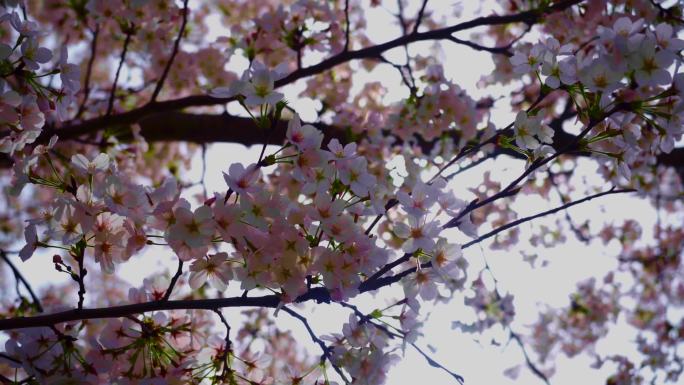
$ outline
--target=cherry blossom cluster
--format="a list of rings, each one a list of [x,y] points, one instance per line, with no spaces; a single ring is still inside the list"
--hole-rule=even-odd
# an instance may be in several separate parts
[[[580,283],[575,294],[571,295],[569,308],[557,311],[550,310],[542,314],[534,326],[531,343],[549,374],[554,370],[551,358],[561,352],[570,357],[587,351],[595,360],[594,367],[615,366],[615,371],[608,381],[627,384],[636,383],[650,377],[648,371],[663,373],[668,382],[676,382],[681,375],[682,360],[677,353],[684,327],[681,317],[669,313],[666,308],[681,305],[681,295],[684,291],[684,282],[681,278],[681,251],[683,235],[679,229],[669,228],[659,230],[662,243],[656,246],[649,245],[636,247],[628,241],[619,258],[620,266],[618,270],[607,274],[600,285],[593,279]],[[622,318],[637,329],[636,341],[639,355],[627,357],[621,355],[601,354],[596,348],[597,343],[607,335],[610,326],[620,322]],[[624,238],[634,237],[636,223],[627,220],[620,229]],[[626,279],[639,280],[636,287],[620,285]],[[604,230],[602,235],[606,236],[608,231]]]
[[[306,51],[321,53],[333,53],[341,51],[345,45],[345,20],[344,11],[338,4],[314,2],[306,0],[297,0],[286,6],[276,1],[267,1],[256,3],[246,2],[237,4],[230,2],[231,12],[223,12],[223,21],[231,28],[231,36],[225,39],[231,52],[240,50],[250,61],[259,57],[269,66],[274,67],[282,63],[290,63],[290,69],[301,66],[301,58]],[[245,15],[252,15],[246,19]]]
[[[478,125],[482,119],[482,112],[478,111],[475,101],[465,91],[445,77],[442,65],[434,64],[425,69],[424,80],[426,84],[420,97],[408,99],[404,104],[397,106],[395,111],[390,114],[387,124],[393,127],[393,133],[403,140],[407,140],[416,135],[430,141],[452,132],[457,132],[460,136],[457,143],[458,149],[470,140],[474,139],[478,132]]]
[[[296,114],[290,122],[286,136],[289,142],[275,153],[252,165],[233,164],[224,175],[228,192],[218,193],[195,209],[181,196],[177,182],[172,177],[153,188],[134,183],[118,167],[110,155],[103,153],[91,158],[77,153],[65,168],[66,176],[54,169],[52,175],[41,175],[31,172],[15,175],[17,180],[63,191],[39,217],[31,219],[25,233],[26,243],[19,256],[26,261],[37,248],[64,249],[69,255],[53,258],[55,268],[78,281],[86,274],[71,262],[81,265],[90,258],[99,264],[102,272],[109,274],[145,247],[165,241],[181,261],[191,262],[188,283],[191,289],[198,290],[207,282],[221,292],[233,281],[238,281],[242,290],[265,288],[279,291],[281,300],[289,303],[316,284],[325,285],[334,300],[345,300],[355,295],[364,277],[369,277],[388,262],[392,243],[399,251],[415,256],[415,264],[430,262],[433,267],[406,278],[404,288],[414,310],[420,308],[416,298],[433,301],[437,296],[437,283],[446,283],[453,287],[464,284],[466,264],[458,246],[439,236],[441,229],[435,209],[451,217],[466,205],[445,190],[443,181],[428,184],[413,179],[413,188],[396,190],[387,171],[370,164],[377,162],[360,154],[355,143],[344,145],[334,138],[322,149],[323,134],[313,126],[303,124]],[[400,208],[390,226],[393,241],[388,243],[367,235],[365,228],[373,216],[382,215],[392,195],[396,195]],[[291,178],[281,191],[269,191],[262,170],[276,164],[273,176],[274,186],[284,182],[283,175]],[[159,299],[164,293],[159,284],[149,282],[155,288],[131,295],[134,301]],[[55,144],[55,139],[48,145],[36,149],[28,161],[34,163],[43,158],[52,163],[48,150]],[[366,352],[368,358],[386,355],[378,345],[378,353]],[[361,370],[347,367],[352,376],[362,378]],[[406,334],[416,335],[417,329],[407,329]],[[255,91],[250,82],[244,89]],[[129,370],[139,370],[134,364]],[[272,104],[264,99],[259,103]]]
[[[495,48],[471,43],[470,47],[495,53],[496,70],[482,83],[521,81],[525,86],[513,94],[515,120],[505,129],[484,123],[494,99],[477,102],[428,57],[411,59],[408,47],[406,65],[393,64],[379,53],[360,62],[366,70],[379,63],[398,69],[411,95],[391,107],[382,100],[389,89],[377,80],[352,93],[353,60],[376,48],[364,34],[365,17],[358,2],[274,1],[218,1],[191,7],[165,1],[47,1],[43,2],[50,10],[27,20],[25,6],[12,0],[0,18],[0,151],[11,156],[12,174],[2,226],[27,219],[24,247],[16,253],[26,262],[39,249],[55,253],[46,263],[69,278],[69,285],[40,294],[43,308],[50,313],[73,308],[169,303],[169,299],[202,300],[221,298],[229,290],[241,290],[243,300],[266,292],[277,317],[292,316],[301,320],[323,354],[313,358],[291,347],[298,341],[279,329],[267,309],[248,310],[239,330],[219,309],[146,312],[125,317],[11,331],[0,360],[0,380],[14,376],[19,383],[223,384],[328,383],[333,369],[342,381],[358,384],[382,384],[399,351],[415,343],[422,332],[421,305],[463,292],[477,319],[471,323],[453,322],[463,332],[481,332],[496,325],[516,329],[514,297],[485,285],[484,271],[470,279],[462,247],[445,230],[454,227],[469,238],[477,238],[481,224],[497,229],[519,218],[511,206],[518,191],[547,197],[551,184],[533,172],[562,155],[591,155],[607,183],[634,186],[675,212],[680,206],[660,199],[681,196],[681,176],[658,163],[681,140],[684,111],[684,76],[681,72],[681,18],[675,6],[660,1],[588,2],[556,12],[546,12],[566,2],[508,0],[500,6],[515,18],[524,9],[521,23],[490,26]],[[616,275],[581,283],[566,309],[543,312],[528,338],[510,335],[534,348],[537,357],[524,356],[534,373],[542,377],[554,372],[549,360],[561,352],[571,357],[586,352],[596,359],[595,366],[612,365],[616,371],[607,381],[616,384],[640,383],[646,369],[677,382],[684,366],[676,351],[684,334],[684,323],[667,310],[682,305],[682,231],[658,223],[655,246],[638,242],[645,232],[635,220],[591,234],[588,224],[581,234],[623,243]],[[256,128],[270,135],[288,122],[281,147],[269,152],[265,143],[254,163],[225,165],[225,191],[190,198],[181,170],[188,167],[196,146],[147,142],[135,116],[154,117],[155,109],[178,104],[177,112],[186,117],[199,112],[180,109],[199,106],[208,110],[224,101],[240,103]],[[481,184],[469,188],[476,199],[467,202],[454,196],[437,166],[451,159],[486,160],[503,152],[528,160],[523,175],[542,183],[516,182],[507,188],[486,172]],[[313,293],[325,293],[323,300],[354,310],[339,334],[318,338],[293,305]],[[155,275],[131,290],[114,272],[143,251],[170,250],[180,263],[176,276]],[[638,330],[636,343],[641,363],[622,355],[595,355],[594,347],[611,327],[622,320]],[[285,100],[281,85],[314,72],[300,95],[320,102],[319,117],[324,131],[303,122]],[[365,315],[347,301],[383,282],[399,282],[404,293],[396,303]],[[34,315],[44,310],[17,291],[19,302],[0,297],[0,319]],[[403,18],[405,2],[399,2],[399,20],[407,40],[432,36],[419,31],[442,27],[436,20]],[[111,120],[102,131],[65,140],[43,138],[40,132],[87,127]],[[530,243],[549,247],[568,238],[561,232],[544,226]],[[520,240],[517,228],[495,237],[490,248],[509,248]],[[206,37],[215,14],[230,30],[210,43]],[[535,44],[518,43],[538,20],[545,37]],[[238,52],[250,63],[240,77],[225,65]],[[334,65],[319,73],[312,58],[333,59]],[[67,64],[67,49],[75,48],[84,65]],[[15,198],[24,190],[40,205]],[[253,346],[259,338],[268,342],[262,350]],[[568,115],[577,125],[566,131]],[[40,31],[60,31],[55,39]],[[112,62],[119,64],[114,78],[110,72]]]
[[[548,89],[556,89],[562,86],[579,110],[585,109],[587,121],[622,104],[630,104],[629,112],[619,111],[594,130],[585,145],[609,162],[608,176],[617,182],[622,178],[631,182],[633,171],[643,171],[655,164],[656,148],[669,154],[682,134],[682,81],[684,74],[679,72],[681,59],[678,54],[684,47],[684,40],[678,38],[675,28],[666,22],[648,26],[645,20],[623,16],[616,19],[611,26],[598,26],[598,36],[587,40],[585,44],[561,44],[553,37],[518,52],[510,59],[515,74],[535,73]],[[515,139],[518,146],[524,149],[534,150],[539,148],[540,143],[552,143],[553,131],[536,118],[531,121],[520,111],[515,123]],[[649,189],[649,182],[637,179],[633,183],[645,190]]]
[[[0,140],[0,152],[11,155],[24,149],[26,145],[34,142],[42,132],[43,126],[48,118],[59,121],[65,117],[68,107],[73,103],[75,94],[80,88],[80,71],[76,65],[67,63],[68,58],[66,46],[62,48],[51,70],[46,70],[54,56],[51,50],[41,45],[41,37],[46,33],[40,30],[38,24],[24,18],[15,10],[4,9],[0,17],[0,23],[5,29],[9,26],[6,36],[12,40],[0,43],[0,129],[5,133]],[[61,87],[57,88],[46,84],[45,80],[59,75]]]

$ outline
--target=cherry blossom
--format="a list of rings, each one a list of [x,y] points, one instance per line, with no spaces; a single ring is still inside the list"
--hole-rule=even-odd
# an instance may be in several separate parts
[[[549,383],[557,362],[580,355],[597,369],[607,364],[608,383],[679,382],[684,362],[677,353],[684,327],[677,317],[684,295],[681,262],[681,146],[684,99],[679,2],[492,2],[490,15],[465,8],[454,14],[439,12],[439,3],[391,4],[394,36],[378,40],[368,23],[387,7],[382,1],[291,2],[223,0],[219,2],[107,1],[45,2],[6,1],[0,19],[5,31],[0,42],[0,169],[5,169],[0,244],[4,296],[0,298],[0,328],[5,342],[0,359],[0,383],[165,384],[386,383],[391,365],[428,337],[426,304],[462,299],[468,311],[454,315],[453,328],[506,349],[513,341],[520,361],[507,374],[527,370]],[[519,295],[488,250],[506,251],[507,263],[527,262],[536,270],[559,262],[549,256],[572,237],[588,245],[601,241],[614,269],[580,283],[568,292],[567,303],[539,307],[538,322],[521,325]],[[626,194],[658,215],[622,221],[608,205],[587,218],[575,214],[573,206],[605,195]],[[437,63],[451,43],[491,58],[492,72],[467,83],[454,75],[452,63]],[[221,160],[226,187],[213,192],[210,158],[215,140],[254,147],[253,158]],[[599,345],[619,321],[633,332],[633,354]],[[64,283],[35,284],[27,265],[13,263],[12,255],[66,278]],[[324,305],[344,313],[324,331],[311,321]],[[312,337],[299,341],[288,329],[297,327]],[[421,351],[432,367],[441,367],[429,350]],[[447,369],[459,382],[458,365]],[[414,43],[430,41],[429,53]],[[201,174],[190,169],[202,159]],[[132,269],[142,278],[123,275]]]
[[[105,171],[109,166],[109,158],[107,154],[101,153],[95,158],[91,161],[87,159],[84,155],[79,154],[73,155],[71,162],[74,167],[81,172],[85,174],[94,174]]]
[[[244,194],[257,191],[259,187],[255,184],[261,179],[261,172],[255,163],[245,167],[239,163],[235,163],[230,166],[228,174],[224,173],[224,179],[231,190],[239,194]]]
[[[227,253],[223,252],[197,259],[192,264],[190,268],[191,273],[189,280],[189,284],[192,289],[199,289],[207,280],[211,286],[221,291],[226,290],[228,282],[232,279],[232,271]]]
[[[435,239],[441,230],[438,222],[432,221],[428,221],[424,218],[412,216],[408,216],[408,224],[402,223],[401,222],[396,224],[394,230],[397,236],[406,239],[401,249],[408,254],[419,249],[430,250],[435,244]]]

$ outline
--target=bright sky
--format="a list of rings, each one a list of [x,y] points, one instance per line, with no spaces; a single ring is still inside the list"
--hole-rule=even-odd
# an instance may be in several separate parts
[[[522,335],[527,333],[526,327],[536,319],[539,302],[564,307],[578,280],[593,276],[599,277],[616,266],[614,255],[619,249],[615,242],[605,246],[595,242],[589,247],[574,240],[574,235],[568,234],[569,242],[553,249],[524,248],[527,253],[539,253],[540,259],[548,261],[547,267],[532,269],[518,252],[495,252],[476,247],[465,250],[465,256],[472,265],[468,275],[475,278],[486,257],[499,283],[499,290],[514,293],[517,317],[512,329]],[[522,353],[515,343],[507,344],[507,334],[496,328],[480,336],[465,335],[450,326],[453,320],[473,320],[473,312],[463,305],[463,296],[457,295],[450,304],[436,306],[424,305],[422,314],[427,317],[418,345],[426,351],[434,348],[433,358],[453,371],[465,377],[467,384],[542,384],[525,366]],[[475,86],[480,77],[487,74],[494,68],[489,55],[452,44],[445,44],[442,61],[447,75],[474,97],[492,93],[492,89],[482,90]],[[624,218],[639,218],[647,240],[656,214],[643,202],[622,196],[612,196],[572,208],[571,214],[576,223],[600,215],[616,222]],[[206,182],[208,192],[226,190],[222,175],[233,162],[253,163],[259,155],[257,150],[229,144],[215,144],[208,148]],[[404,358],[389,373],[388,384],[400,385],[417,383],[442,384],[456,383],[454,379],[439,369],[431,368],[417,352],[409,347]],[[167,266],[175,270],[175,261],[170,252],[159,253],[157,248],[117,268],[117,273],[135,285]],[[450,183],[467,200],[467,188],[479,185],[482,179],[482,170],[491,169],[495,179],[510,180],[523,171],[523,162],[502,158],[495,163],[489,162],[479,168],[460,175]],[[591,361],[584,355],[570,360],[560,358],[552,384],[601,383],[607,376],[606,370],[598,371],[589,368]],[[313,329],[319,334],[339,332],[349,313],[333,305],[316,305],[314,310],[306,306]],[[45,262],[51,253],[36,255],[23,265],[15,256],[16,262],[36,287],[65,280]],[[400,33],[399,28],[390,28],[392,7],[370,9],[366,14],[370,29],[368,34],[375,43],[393,39]],[[386,65],[379,65],[370,74],[359,71],[356,82],[360,85],[369,79],[380,80],[389,88],[388,102],[402,99],[408,93],[402,88],[396,70]],[[296,97],[305,84],[301,81],[285,89],[286,98],[307,122],[313,119],[315,102]],[[629,331],[622,327],[597,346],[599,351],[633,351]],[[401,295],[400,287],[396,285],[374,298],[367,294],[352,301],[368,312]],[[279,314],[278,323],[293,330],[299,341],[305,341],[314,355],[320,354],[301,325],[286,314]],[[522,198],[516,205],[523,215],[533,214],[558,204],[557,200],[545,206],[536,198]],[[513,117],[505,99],[498,103],[492,120],[500,127],[509,123]],[[459,3],[432,0],[429,9],[453,21],[453,7]],[[201,160],[196,156],[191,171],[184,179],[196,181],[201,177]],[[504,376],[502,371],[523,363],[519,378],[514,381]],[[466,6],[462,18],[469,18],[478,2],[462,1]],[[403,51],[396,50],[385,55],[389,60],[403,61]],[[411,45],[412,54],[424,52],[431,43]],[[562,213],[536,222],[535,226],[544,223],[552,226]],[[521,226],[521,240],[529,238],[530,224]],[[590,175],[594,171],[588,162],[583,162],[580,172]],[[247,61],[236,59],[228,64],[233,68],[245,67]],[[238,310],[226,310],[228,320],[238,316]],[[507,95],[509,90],[501,88],[494,93]],[[500,346],[491,345],[492,340],[497,341]]]

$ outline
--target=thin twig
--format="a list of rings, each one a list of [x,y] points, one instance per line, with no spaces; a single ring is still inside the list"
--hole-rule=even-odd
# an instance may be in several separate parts
[[[390,338],[405,338],[405,334],[403,331],[401,335],[390,331],[386,326],[373,322],[373,317],[360,311],[357,306],[344,302],[336,302],[344,307],[352,309],[355,314],[359,319],[361,323],[368,323],[384,333]],[[462,385],[464,382],[464,378],[456,373],[453,372],[437,362],[412,342],[408,343],[417,350],[427,361],[430,366],[444,370],[458,381]]]
[[[475,50],[489,52],[495,54],[500,54],[509,57],[513,56],[513,54],[510,50],[510,46],[509,45],[498,47],[489,47],[478,44],[467,40],[463,40],[453,36],[450,36],[446,38],[452,42],[469,47]]]
[[[515,122],[512,122],[502,129],[499,130],[491,137],[471,147],[463,147],[452,159],[439,169],[435,175],[429,179],[428,184],[430,184],[440,176],[447,169],[464,157],[478,151],[486,145],[495,143],[501,135],[508,133],[512,128]],[[547,93],[541,92],[533,103],[529,107],[526,111],[529,111],[537,106],[549,94]]]
[[[182,23],[177,37],[174,44],[171,56],[167,62],[163,72],[154,90],[151,98],[150,103],[154,103],[156,99],[161,91],[164,83],[170,71],[171,67],[179,49],[180,42],[184,33],[186,26],[187,22],[188,8],[188,0],[183,0]]]
[[[206,183],[207,160],[207,144],[203,142],[201,146],[202,150],[202,162],[201,179],[200,177],[202,187],[203,189],[203,197],[205,201],[208,197],[208,193]]]
[[[91,91],[90,84],[93,66],[97,53],[97,46],[99,34],[99,24],[97,24],[93,33],[91,44],[91,52],[89,60],[87,66],[85,79],[84,84],[84,90],[83,99],[75,116],[75,119],[79,119],[86,109],[86,105]]]
[[[538,377],[544,381],[546,385],[550,385],[550,382],[547,376],[538,368],[536,366],[532,361],[529,356],[525,347],[520,337],[509,328],[510,336],[518,344],[522,351],[527,365],[530,370]]]
[[[323,352],[321,358],[321,362],[328,360],[333,368],[343,380],[346,383],[351,383],[351,382],[337,365],[334,364],[331,359],[331,353],[330,355],[331,348],[326,345],[314,332],[310,326],[307,319],[303,316],[289,308],[285,306],[282,306],[281,310],[300,320],[305,327],[311,338],[315,343],[319,345]]]
[[[513,221],[499,227],[463,245],[461,249],[464,249],[481,242],[501,232],[517,226],[523,223],[570,208],[571,207],[591,200],[605,195],[634,192],[634,189],[616,189],[614,187],[609,190],[586,197],[579,200],[573,201],[555,208]]]
[[[221,311],[217,308],[212,310],[219,316],[221,323],[226,327],[226,334],[224,338],[225,347],[221,358],[224,364],[222,371],[224,375],[229,369],[229,356],[232,350],[232,343],[230,339],[230,334],[231,328],[226,319]]]
[[[406,68],[410,82],[409,89],[412,95],[415,95],[417,92],[416,82],[413,73],[411,65],[411,58],[408,47],[408,44],[404,44],[403,47],[404,48],[406,64],[402,67]],[[408,36],[408,24],[404,17],[404,10],[402,0],[397,0],[399,11],[397,16],[401,27],[403,36]],[[403,70],[402,72],[402,78],[403,76]]]
[[[582,233],[580,229],[576,227],[574,223],[572,218],[567,210],[565,212],[565,217],[568,224],[575,235],[579,240],[586,244],[589,244],[590,239]],[[549,177],[549,181],[553,187],[554,187],[560,198],[562,203],[565,204],[569,202],[569,198],[564,195],[561,191],[559,186],[555,181],[556,174],[548,170]]]
[[[112,86],[110,92],[108,106],[106,116],[110,116],[112,112],[115,96],[116,89],[120,74],[122,68],[125,61],[125,59],[134,29],[134,26],[130,26],[126,31],[126,36],[121,54],[119,63]]]
[[[78,297],[79,297],[78,304],[78,308],[80,311],[83,307],[86,291],[84,280],[87,273],[87,271],[84,266],[84,252],[82,249],[79,255],[75,257],[78,267],[79,273],[77,277],[72,274],[72,278],[73,278],[77,281],[79,286]]]
[[[400,74],[402,81],[409,89],[412,94],[416,93],[417,89],[414,83],[415,83],[410,74],[408,75],[404,72],[404,68],[411,68],[407,65],[400,65],[392,62],[387,59],[383,56],[379,54],[375,59],[383,63],[390,65],[396,69]]]
[[[350,28],[349,7],[349,0],[345,0],[344,12],[345,18],[345,43],[344,47],[343,52],[345,52],[349,51],[350,39]]]
[[[443,228],[451,228],[456,226],[460,223],[460,219],[471,212],[479,208],[487,205],[499,199],[517,194],[519,190],[518,184],[527,177],[543,166],[553,161],[562,155],[575,149],[582,139],[597,125],[605,119],[618,111],[628,109],[626,105],[619,104],[598,118],[590,120],[586,127],[571,141],[562,148],[550,156],[536,160],[518,177],[511,182],[503,189],[497,193],[486,198],[480,201],[476,200],[472,202],[457,215],[444,225]]]
[[[467,243],[462,246],[463,250],[478,243],[486,239],[510,228],[542,216],[551,214],[567,208],[587,201],[605,195],[636,191],[631,189],[626,189],[620,190],[612,189],[607,191],[583,198],[583,199],[528,217],[523,218],[497,228],[473,241]],[[359,288],[362,292],[375,290],[399,281],[404,277],[409,275],[417,271],[419,267],[413,267],[391,276],[383,278],[381,275],[390,270],[389,266],[394,267],[408,260],[412,254],[407,254],[389,264],[385,265],[381,270],[382,274],[376,273],[361,284]],[[420,268],[431,268],[433,263],[427,262],[420,265]]]
[[[183,261],[179,258],[178,262],[178,266],[177,270],[175,274],[172,278],[170,283],[162,299],[162,301],[168,301],[177,282],[180,276],[182,275],[183,271]]]
[[[423,0],[423,2],[417,16],[412,33],[413,34],[419,33],[418,32],[418,30],[422,22],[424,17],[424,13],[428,2],[428,0]]]
[[[430,366],[444,370],[446,372],[453,377],[462,385],[464,384],[464,378],[458,374],[451,371],[442,365],[437,362],[428,355],[422,350],[414,343],[409,344],[416,349],[427,361]]]
[[[44,310],[41,304],[39,299],[29,283],[21,273],[20,271],[7,256],[5,250],[0,250],[0,256],[8,265],[12,271],[14,276],[17,281],[22,283],[28,292],[32,299],[33,303],[37,310],[37,311],[42,313]]]
[[[446,180],[450,180],[454,177],[466,171],[476,167],[488,160],[493,158],[494,157],[491,154],[484,156],[476,160],[472,161],[468,165],[460,167],[459,169],[450,174],[445,176],[444,179]]]

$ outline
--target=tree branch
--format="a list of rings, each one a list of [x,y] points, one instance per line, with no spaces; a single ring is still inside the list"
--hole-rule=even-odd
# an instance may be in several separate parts
[[[188,11],[188,0],[183,0],[182,18],[182,22],[179,31],[178,35],[174,43],[172,53],[154,90],[151,98],[150,103],[154,103],[162,89],[165,81],[170,71],[171,67],[179,49],[180,42],[186,28]]]
[[[11,270],[16,280],[22,283],[28,292],[32,299],[34,305],[38,311],[38,312],[42,313],[44,310],[39,299],[32,288],[32,287],[19,270],[13,263],[6,254],[5,250],[0,250],[0,257],[7,263]]]
[[[112,86],[110,92],[107,111],[105,117],[108,118],[111,114],[113,107],[115,96],[116,89],[121,70],[125,61],[125,59],[131,39],[133,33],[134,27],[131,26],[130,28],[126,30],[126,36],[121,54],[119,63]]]
[[[500,54],[509,57],[513,56],[513,54],[510,50],[510,45],[503,46],[499,47],[487,47],[467,40],[463,40],[453,36],[449,36],[448,40],[461,45],[464,45],[476,50],[489,52],[495,54]]]
[[[175,285],[180,276],[182,275],[183,271],[183,261],[179,258],[178,262],[178,266],[177,270],[175,274],[172,278],[168,287],[162,299],[162,301],[168,301],[171,295]]]
[[[520,337],[515,333],[509,329],[510,333],[510,337],[518,344],[522,351],[527,365],[530,370],[538,377],[545,382],[546,385],[550,385],[550,382],[547,376],[538,368],[536,366],[532,361],[529,356],[525,347]]]
[[[347,52],[349,50],[350,40],[350,28],[349,7],[349,0],[345,0],[344,10],[345,20],[345,42],[343,52]]]
[[[636,191],[631,189],[624,189],[620,190],[612,189],[607,191],[601,192],[550,210],[528,217],[523,218],[505,225],[501,226],[482,236],[474,240],[463,245],[461,249],[465,249],[501,232],[534,219],[557,212],[601,196]],[[417,270],[416,266],[393,275],[386,277],[382,277],[376,273],[359,286],[360,292],[372,291],[399,281],[404,277],[413,273]],[[405,254],[404,256],[385,266],[391,266],[390,269],[381,268],[381,271],[388,271],[393,268],[410,259],[411,254]],[[431,261],[421,265],[421,268],[429,268],[432,266]]]
[[[473,211],[479,208],[487,205],[499,199],[516,194],[518,190],[517,187],[519,183],[538,169],[556,159],[560,156],[575,149],[583,137],[587,135],[591,129],[608,117],[618,111],[628,109],[627,105],[619,104],[598,118],[590,120],[587,125],[578,136],[574,137],[574,140],[568,143],[552,155],[544,158],[538,159],[531,163],[520,176],[511,182],[499,192],[480,201],[476,200],[471,203],[456,216],[444,225],[443,228],[451,228],[457,226],[461,218]]]
[[[413,34],[418,33],[419,28],[422,22],[424,17],[424,13],[428,2],[428,0],[423,0],[421,7],[419,10],[412,32]]]
[[[457,380],[461,385],[464,384],[464,378],[458,374],[453,372],[437,362],[421,349],[414,343],[409,344],[416,349],[426,360],[430,366],[444,370],[446,372]]]
[[[530,216],[513,221],[499,227],[463,245],[461,249],[464,249],[481,242],[499,233],[526,222],[567,209],[571,207],[591,200],[606,195],[633,192],[637,190],[631,189],[618,189],[612,188],[609,190],[599,193],[574,201],[567,203],[555,208]]]
[[[96,25],[93,34],[91,44],[91,52],[86,71],[86,75],[84,83],[84,92],[83,99],[75,116],[76,119],[80,118],[84,111],[91,91],[90,87],[90,83],[92,74],[93,65],[96,58],[97,50],[97,45],[99,34],[99,25]]]
[[[534,23],[545,15],[564,10],[572,6],[580,3],[585,0],[562,0],[542,10],[531,10],[509,15],[480,17],[445,28],[409,34],[381,44],[352,51],[345,51],[333,56],[314,65],[296,70],[287,76],[275,82],[275,87],[281,87],[307,77],[321,73],[343,63],[354,60],[374,58],[385,51],[408,44],[420,41],[447,39],[450,35],[456,32],[487,25],[498,25],[522,22],[528,24]],[[65,125],[60,128],[45,128],[37,142],[47,142],[53,134],[57,134],[62,139],[70,138],[100,130],[107,127],[134,123],[147,116],[157,113],[179,110],[190,107],[218,105],[235,100],[235,98],[216,98],[206,95],[196,95],[167,101],[148,104],[129,111],[111,116],[106,116],[95,118],[79,123]]]
[[[316,335],[305,317],[285,306],[282,306],[281,310],[298,319],[305,327],[309,335],[314,342],[319,345],[323,352],[321,359],[321,363],[325,362],[325,360],[328,360],[333,368],[344,381],[347,384],[351,382],[344,374],[340,368],[332,362],[330,355],[330,348]]]

